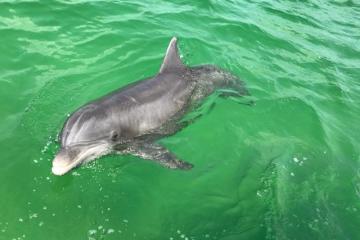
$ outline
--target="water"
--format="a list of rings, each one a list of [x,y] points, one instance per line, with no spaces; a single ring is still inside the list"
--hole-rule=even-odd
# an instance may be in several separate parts
[[[215,1],[112,1],[11,1],[1,0],[0,8],[0,239],[216,239],[227,240],[250,239],[360,239],[360,156],[359,152],[360,94],[360,2],[356,0],[342,1]],[[59,146],[55,140],[67,115],[81,105],[108,92],[157,72],[169,40],[173,35],[178,36],[183,60],[189,65],[212,63],[231,71],[245,81],[256,105],[248,106],[220,98],[211,98],[205,102],[206,106],[216,105],[212,109],[204,107],[204,116],[178,134],[160,141],[180,157],[194,164],[195,168],[188,172],[167,170],[156,164],[130,156],[108,156],[62,177],[55,177],[50,173],[51,161]]]

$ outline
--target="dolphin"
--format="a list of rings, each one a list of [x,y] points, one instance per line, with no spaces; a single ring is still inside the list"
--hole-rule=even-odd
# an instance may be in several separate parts
[[[156,76],[135,82],[88,103],[79,108],[68,117],[59,135],[60,148],[52,163],[52,173],[56,175],[63,175],[76,167],[105,155],[116,153],[134,155],[144,159],[155,161],[168,168],[175,169],[191,169],[193,165],[180,159],[163,146],[157,142],[160,138],[172,135],[188,125],[193,120],[183,120],[184,115],[200,106],[202,100],[218,89],[229,89],[230,95],[242,96],[248,94],[243,82],[229,72],[223,70],[213,65],[205,65],[190,67],[183,64],[178,53],[177,40],[174,36],[169,44],[159,71]]]

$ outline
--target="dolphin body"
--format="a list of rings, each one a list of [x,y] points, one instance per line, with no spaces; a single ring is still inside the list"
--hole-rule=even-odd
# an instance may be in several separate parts
[[[168,168],[179,169],[190,169],[194,165],[180,160],[163,146],[155,142],[160,138],[174,134],[192,121],[182,121],[182,117],[200,104],[201,100],[213,93],[217,89],[231,89],[233,94],[240,96],[247,94],[244,84],[231,74],[212,65],[206,65],[191,67],[186,66],[182,63],[178,53],[177,40],[174,36],[170,42],[159,72],[156,76],[135,82],[87,104],[81,107],[71,114],[64,125],[59,137],[61,147],[52,164],[52,172],[56,175],[63,175],[78,166],[104,155],[112,153],[131,154],[147,160],[153,160]]]

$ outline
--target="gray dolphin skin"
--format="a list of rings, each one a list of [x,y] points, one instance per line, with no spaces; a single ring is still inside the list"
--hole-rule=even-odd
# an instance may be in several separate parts
[[[144,159],[155,161],[168,168],[177,169],[190,169],[194,166],[187,162],[180,160],[172,153],[163,146],[156,142],[160,138],[172,135],[193,121],[191,120],[183,120],[184,115],[200,106],[202,100],[218,89],[230,89],[229,93],[239,96],[248,95],[243,83],[232,74],[212,65],[205,65],[190,67],[183,64],[179,56],[177,46],[177,40],[174,36],[170,42],[159,72],[156,76],[135,82],[87,104],[81,107],[71,114],[64,125],[59,137],[61,147],[52,164],[52,174],[61,175],[80,165],[108,154],[131,154]]]

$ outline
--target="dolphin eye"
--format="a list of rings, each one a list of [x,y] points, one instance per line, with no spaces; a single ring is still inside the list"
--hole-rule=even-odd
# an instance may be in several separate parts
[[[112,141],[116,141],[117,140],[119,136],[118,132],[114,131],[112,131],[111,135],[111,139]]]

